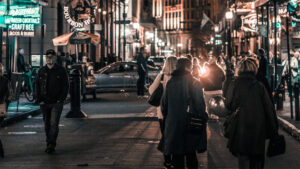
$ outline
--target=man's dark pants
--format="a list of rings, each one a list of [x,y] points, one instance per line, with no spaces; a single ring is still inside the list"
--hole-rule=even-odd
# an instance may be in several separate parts
[[[188,169],[198,169],[198,162],[196,152],[190,152],[192,153],[188,153],[179,155],[173,155],[173,160],[172,158],[174,168],[177,169],[184,169],[185,167],[185,157],[186,159],[186,164]]]
[[[145,74],[146,73],[142,72],[137,73],[139,74],[139,77],[137,81],[137,95],[140,96],[144,96],[144,92],[145,78]]]
[[[41,105],[41,109],[43,113],[43,117],[45,130],[46,136],[47,147],[55,148],[56,144],[56,142],[59,130],[59,122],[63,107],[63,104],[61,103],[55,103],[53,104],[47,104]]]

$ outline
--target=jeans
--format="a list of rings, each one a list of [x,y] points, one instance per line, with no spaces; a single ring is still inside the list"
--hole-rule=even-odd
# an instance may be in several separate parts
[[[145,78],[145,73],[139,73],[139,77],[137,81],[137,95],[140,96],[144,96],[144,92]]]
[[[198,162],[196,152],[191,152],[193,153],[188,153],[180,155],[172,155],[172,161],[175,169],[184,169],[185,167],[185,157],[186,159],[186,164],[188,169],[198,169]]]
[[[238,156],[239,164],[239,169],[263,169],[264,167],[264,154],[260,155],[247,155],[241,154]]]
[[[63,104],[61,103],[56,103],[54,104],[47,104],[41,105],[41,109],[43,113],[43,117],[45,130],[46,136],[47,147],[55,148],[56,144],[56,142],[59,130],[59,122],[63,107]]]

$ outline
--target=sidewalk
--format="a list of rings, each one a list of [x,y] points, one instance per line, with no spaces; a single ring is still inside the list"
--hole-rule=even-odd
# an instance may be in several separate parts
[[[295,121],[295,100],[293,103],[293,114],[294,118],[292,120],[291,118],[290,103],[289,98],[290,97],[286,96],[286,100],[284,101],[283,110],[279,111],[277,111],[278,118],[280,127],[282,128],[291,135],[299,141],[300,141],[300,121]]]
[[[39,110],[40,108],[39,106],[29,102],[24,98],[20,98],[19,100],[19,104],[17,101],[11,102],[8,108],[8,117],[6,118],[5,119],[2,125],[2,126],[6,126],[7,125],[32,116],[39,114]]]

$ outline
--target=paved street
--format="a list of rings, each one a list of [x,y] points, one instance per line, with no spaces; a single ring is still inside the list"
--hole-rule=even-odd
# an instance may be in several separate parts
[[[44,154],[45,144],[45,137],[43,128],[42,115],[36,116],[14,124],[0,130],[0,136],[4,144],[6,157],[0,160],[0,168],[11,169],[71,169],[75,168],[102,169],[161,169],[163,161],[161,153],[156,148],[160,135],[159,126],[154,117],[155,113],[155,108],[151,107],[147,104],[146,99],[136,99],[135,93],[127,93],[123,94],[116,93],[112,94],[99,94],[97,100],[89,100],[82,104],[82,110],[90,116],[86,119],[67,119],[62,116],[60,127],[60,134],[58,138],[58,144],[56,153],[52,155]],[[226,150],[226,140],[219,133],[217,122],[210,122],[208,126],[208,152],[203,154],[198,154],[199,164],[200,168],[221,169],[225,169],[237,168],[237,160]],[[300,165],[300,144],[293,138],[281,131],[285,135],[287,144],[287,151],[285,155],[268,159],[266,159],[266,168],[271,169],[298,169]],[[64,114],[68,112],[69,108],[69,104],[64,107]]]

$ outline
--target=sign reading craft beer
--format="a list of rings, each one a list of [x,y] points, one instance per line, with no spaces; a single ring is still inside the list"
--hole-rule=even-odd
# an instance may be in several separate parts
[[[40,7],[38,6],[15,5],[14,5],[10,5],[10,9],[7,13],[6,8],[0,8],[0,14],[3,13],[3,15],[0,15],[0,24],[6,26],[7,24],[9,29],[8,34],[10,36],[15,36],[30,37],[34,37],[35,26],[40,24],[40,16],[41,18],[40,11]]]
[[[69,25],[70,25],[74,28],[84,28],[85,25],[88,25],[95,22],[95,16],[96,4],[94,0],[70,0],[65,4],[64,9],[64,14],[65,18]]]

